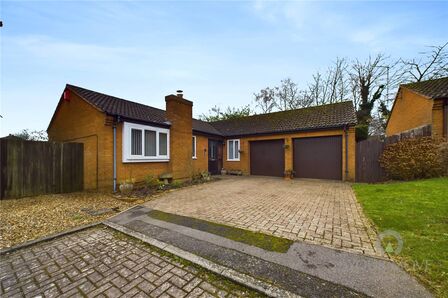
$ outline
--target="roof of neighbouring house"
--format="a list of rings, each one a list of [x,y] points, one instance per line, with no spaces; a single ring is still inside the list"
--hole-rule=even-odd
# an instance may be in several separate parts
[[[357,121],[354,107],[351,101],[337,103],[292,110],[250,116],[239,118],[213,122],[209,122],[193,119],[193,130],[199,132],[215,135],[224,136],[238,136],[262,134],[277,133],[283,133],[307,130],[338,128],[347,125],[354,125]],[[135,102],[108,95],[72,85],[67,84],[67,88],[78,95],[98,109],[110,115],[114,115],[122,117],[126,119],[162,125],[169,125],[169,121],[166,118],[164,110],[159,109]]]
[[[354,107],[352,101],[346,101],[337,103],[285,111],[261,114],[235,119],[224,120],[210,123],[216,128],[225,136],[238,136],[262,134],[277,133],[282,133],[298,131],[321,129],[342,127],[346,125],[353,125],[357,123]]]
[[[157,108],[131,101],[108,95],[76,86],[67,84],[67,88],[93,105],[100,110],[110,115],[116,115],[128,119],[162,125],[168,125],[169,123],[165,116],[165,111]],[[221,135],[213,126],[208,123],[197,119],[193,119],[193,130],[204,133]]]
[[[448,98],[448,77],[436,79],[418,82],[401,85],[401,87],[404,87],[422,95],[432,99],[441,99]]]

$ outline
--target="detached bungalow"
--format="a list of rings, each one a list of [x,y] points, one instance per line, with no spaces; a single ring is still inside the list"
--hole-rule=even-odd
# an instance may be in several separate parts
[[[392,110],[391,114],[387,123],[386,132],[388,136],[414,129],[428,124],[432,126],[432,135],[435,137],[447,137],[448,129],[448,77],[437,79],[401,85],[397,93]]]
[[[283,177],[289,172],[295,173],[295,177],[342,180],[355,180],[355,132],[356,116],[352,102],[344,102],[295,110],[256,115],[242,118],[209,123],[192,118],[192,102],[184,98],[181,92],[176,95],[165,96],[166,111],[71,85],[66,85],[47,130],[50,140],[65,142],[84,142],[84,189],[109,188],[123,180],[133,178],[138,181],[148,175],[159,176],[163,174],[171,176],[175,179],[189,179],[195,174],[205,171],[217,174],[223,169],[239,171],[245,175],[262,175]]]

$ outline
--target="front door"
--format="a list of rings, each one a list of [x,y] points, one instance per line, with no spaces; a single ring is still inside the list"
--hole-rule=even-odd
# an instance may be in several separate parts
[[[212,175],[216,175],[220,173],[222,166],[222,143],[221,141],[213,140],[209,140],[208,145],[208,170]]]

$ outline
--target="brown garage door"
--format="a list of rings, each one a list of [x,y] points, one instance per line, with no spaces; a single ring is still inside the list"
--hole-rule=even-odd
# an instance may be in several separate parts
[[[342,178],[342,136],[330,136],[328,137],[320,137],[302,138],[294,139],[293,143],[294,147],[293,165],[296,177],[307,178],[341,180]]]
[[[284,176],[284,139],[280,140],[254,141],[250,142],[250,167],[252,175],[277,176],[282,177]]]

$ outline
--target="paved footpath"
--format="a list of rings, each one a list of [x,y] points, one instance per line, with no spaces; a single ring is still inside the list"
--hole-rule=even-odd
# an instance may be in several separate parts
[[[233,283],[173,257],[163,254],[136,240],[105,227],[97,227],[18,250],[5,255],[1,255],[0,266],[0,297],[154,297],[253,297],[262,295]]]

